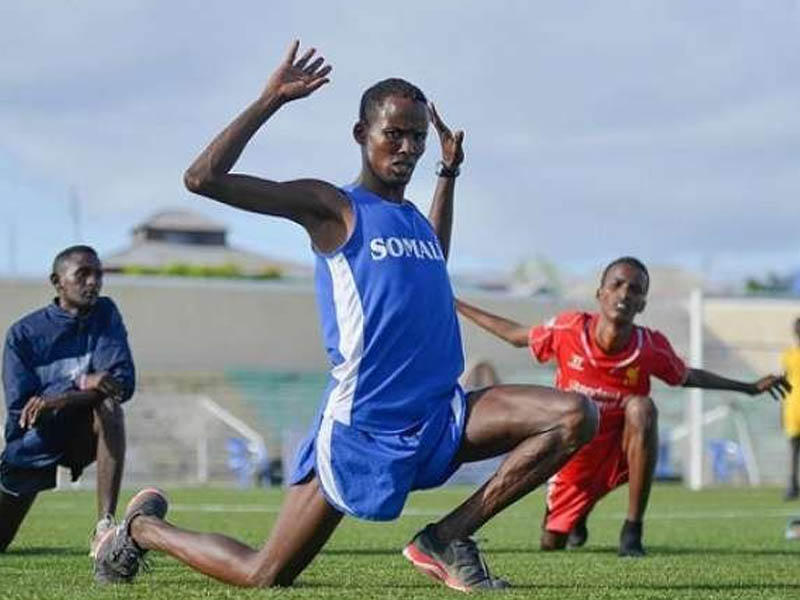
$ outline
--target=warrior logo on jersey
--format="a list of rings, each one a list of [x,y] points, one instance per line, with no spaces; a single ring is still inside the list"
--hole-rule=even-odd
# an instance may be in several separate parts
[[[577,354],[573,354],[570,358],[568,362],[568,367],[571,369],[580,371],[584,370],[583,363],[584,358]]]
[[[630,367],[626,369],[623,384],[628,387],[634,387],[638,384],[640,367],[636,366],[637,367]]]

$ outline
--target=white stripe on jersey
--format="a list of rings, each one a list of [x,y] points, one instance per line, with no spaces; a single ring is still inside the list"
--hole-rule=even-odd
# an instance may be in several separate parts
[[[364,316],[361,301],[350,266],[343,254],[339,253],[325,260],[331,275],[333,300],[339,337],[339,345],[338,350],[344,361],[332,368],[331,374],[338,383],[331,391],[327,399],[316,441],[316,464],[321,486],[333,502],[341,509],[351,512],[338,489],[332,467],[331,456],[332,435],[335,421],[350,426],[353,400],[358,381],[358,374],[363,352],[363,338]]]
[[[359,369],[363,353],[364,325],[364,317],[361,300],[349,263],[342,252],[326,260],[330,272],[333,289],[333,300],[339,337],[339,352],[344,360],[332,369],[331,373],[338,383],[329,395],[324,414],[346,425],[350,425],[353,400],[358,380]]]

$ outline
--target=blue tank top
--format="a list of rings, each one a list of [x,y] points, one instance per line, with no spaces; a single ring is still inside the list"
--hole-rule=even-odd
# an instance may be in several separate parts
[[[317,253],[315,280],[323,336],[331,366],[331,377],[324,400],[323,413],[341,423],[372,432],[401,432],[420,424],[443,403],[449,403],[464,366],[463,350],[453,295],[442,251],[432,226],[413,204],[407,201],[398,204],[384,199],[362,187],[348,186],[342,189],[350,200],[355,219],[353,233],[341,248],[329,254]]]

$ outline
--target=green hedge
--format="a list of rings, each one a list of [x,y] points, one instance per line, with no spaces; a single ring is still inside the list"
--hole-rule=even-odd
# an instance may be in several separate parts
[[[261,280],[278,279],[284,275],[278,267],[267,268],[255,274],[244,274],[239,266],[230,263],[216,266],[185,263],[170,263],[159,267],[153,267],[142,265],[129,265],[122,268],[121,273],[126,275],[147,276],[161,276],[207,278],[247,279]]]

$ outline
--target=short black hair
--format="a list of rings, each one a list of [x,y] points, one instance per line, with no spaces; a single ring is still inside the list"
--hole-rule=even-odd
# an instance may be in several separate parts
[[[639,270],[645,275],[645,292],[649,291],[650,276],[647,268],[641,260],[631,256],[624,256],[616,259],[609,263],[604,269],[601,276],[600,281],[601,286],[604,284],[609,271],[614,267],[618,265],[623,264],[630,266]]]
[[[62,250],[54,258],[52,266],[52,273],[58,274],[63,265],[68,259],[77,254],[89,254],[98,257],[97,252],[91,247],[87,245],[73,245]]]
[[[368,122],[368,113],[372,113],[383,103],[386,98],[393,96],[397,96],[406,98],[427,104],[427,100],[424,94],[418,87],[403,79],[397,78],[390,78],[378,82],[369,88],[362,94],[359,111],[359,120],[365,123]]]

